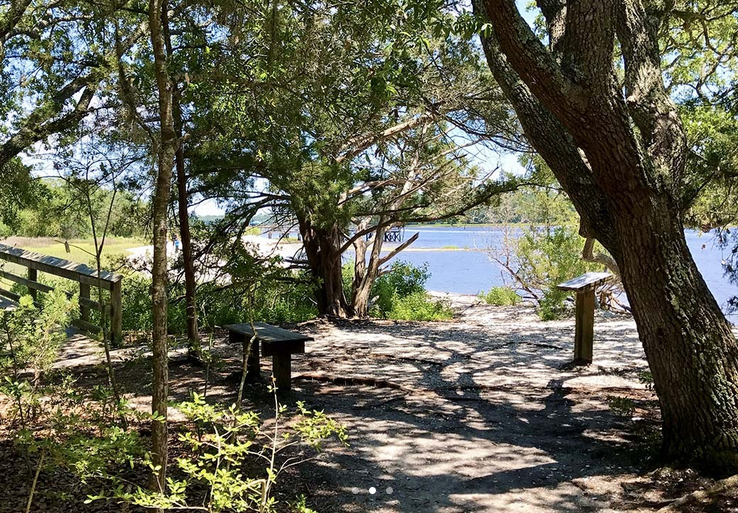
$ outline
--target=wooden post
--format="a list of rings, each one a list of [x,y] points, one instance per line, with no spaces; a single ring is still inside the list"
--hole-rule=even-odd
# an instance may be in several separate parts
[[[576,293],[576,316],[575,335],[574,364],[579,365],[591,364],[593,357],[595,293],[597,287],[605,283],[612,278],[612,274],[605,272],[589,272],[558,285],[559,290],[572,291]]]
[[[259,348],[260,342],[256,338],[252,344],[251,350],[247,358],[247,366],[246,381],[251,383],[261,380]],[[244,351],[251,337],[247,335],[233,331],[229,331],[229,342],[233,344],[240,344]]]
[[[27,274],[27,278],[32,281],[38,281],[37,270],[29,267],[28,270]],[[30,294],[34,301],[34,303],[37,299],[37,289],[29,287],[28,289]]]
[[[89,284],[81,283],[80,281],[80,318],[82,321],[89,322],[90,320],[90,308],[83,303],[83,299],[90,299],[90,293],[91,289]]]
[[[594,315],[595,303],[595,291],[594,287],[589,287],[577,293],[576,298],[576,317],[575,336],[574,363],[583,365],[592,363],[593,358]]]
[[[291,389],[291,354],[288,352],[277,352],[272,356],[273,362],[273,373],[278,393],[288,393]]]
[[[249,382],[261,381],[260,358],[260,342],[258,338],[254,338],[250,350],[247,361],[247,373],[246,380]],[[251,337],[245,334],[243,343],[247,345],[251,339]]]
[[[112,341],[114,345],[122,344],[122,280],[118,280],[111,283],[110,304],[111,309],[110,313],[111,317],[111,325]]]

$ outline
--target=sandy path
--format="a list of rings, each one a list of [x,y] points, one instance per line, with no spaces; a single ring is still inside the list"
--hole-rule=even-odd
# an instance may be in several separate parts
[[[317,337],[297,370],[329,376],[379,378],[404,386],[402,390],[298,380],[298,393],[341,418],[349,427],[352,447],[318,465],[327,488],[314,490],[315,496],[326,495],[324,511],[421,512],[476,512],[619,511],[623,498],[619,480],[632,478],[636,469],[622,436],[622,420],[612,414],[606,403],[607,396],[622,387],[643,390],[637,375],[647,368],[631,318],[600,315],[596,323],[595,365],[583,369],[563,370],[572,356],[573,321],[541,323],[531,308],[497,308],[485,306],[467,306],[461,319],[447,323],[356,322],[338,326],[316,323],[305,327]]]
[[[480,305],[473,296],[451,296],[460,316],[451,322],[421,323],[382,321],[308,322],[297,328],[316,337],[293,362],[293,396],[340,419],[349,429],[351,447],[331,450],[286,479],[281,488],[292,495],[305,493],[311,506],[320,512],[439,513],[496,512],[593,512],[646,511],[643,492],[632,494],[647,458],[642,446],[631,443],[634,420],[617,416],[607,404],[609,396],[626,394],[640,401],[655,398],[638,379],[647,367],[632,318],[598,312],[595,324],[594,365],[571,369],[567,364],[573,356],[573,319],[542,323],[530,307],[495,307]],[[238,350],[221,341],[216,346],[225,364],[214,373],[209,398],[227,404],[233,400],[235,384],[226,377],[239,367]],[[145,410],[149,408],[148,372],[146,360],[125,367],[118,374],[132,404]],[[201,387],[202,370],[175,356],[170,371],[173,400],[185,400],[192,389]],[[257,386],[251,395],[257,408],[269,403],[267,394]],[[263,375],[269,375],[271,360],[262,358]]]

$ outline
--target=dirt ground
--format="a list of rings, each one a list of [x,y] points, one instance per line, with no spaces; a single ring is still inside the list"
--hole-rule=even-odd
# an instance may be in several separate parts
[[[513,512],[654,512],[676,498],[714,482],[687,471],[652,471],[658,439],[658,413],[655,396],[640,378],[647,367],[632,318],[599,312],[595,321],[595,363],[586,367],[572,367],[573,319],[541,323],[531,307],[494,307],[481,304],[473,297],[453,296],[458,316],[450,322],[424,323],[384,321],[307,322],[295,328],[316,338],[293,361],[293,391],[287,403],[300,400],[340,420],[348,428],[350,447],[334,447],[288,475],[279,488],[280,496],[306,494],[308,505],[320,512],[433,513]],[[119,362],[118,377],[132,405],[149,410],[150,377],[145,353],[134,359],[127,349],[116,352]],[[239,352],[223,337],[216,339],[216,350],[224,364],[212,373],[209,400],[230,404],[237,386],[229,375],[239,368]],[[58,366],[80,374],[80,386],[100,378],[93,366],[101,356],[93,343],[77,335],[65,349]],[[170,374],[173,399],[186,400],[191,390],[201,390],[204,370],[189,363],[179,352],[173,352]],[[683,511],[738,511],[738,495],[723,494],[718,501],[688,506]],[[249,399],[256,408],[267,408],[270,400],[264,384],[249,386]],[[0,477],[0,490],[11,491],[11,477]],[[262,358],[262,373],[268,377],[271,360]],[[110,505],[94,511],[119,511],[119,506]],[[55,510],[54,503],[41,509]]]

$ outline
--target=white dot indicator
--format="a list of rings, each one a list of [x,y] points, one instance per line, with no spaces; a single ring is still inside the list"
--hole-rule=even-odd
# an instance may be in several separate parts
[[[391,495],[393,492],[394,491],[392,487],[387,487],[385,491],[386,491],[386,494]]]
[[[354,495],[358,494],[360,490],[359,489],[358,487],[353,487],[352,490],[351,490]]]
[[[372,495],[376,494],[376,490],[377,491],[375,487],[370,487],[369,489],[369,493]]]

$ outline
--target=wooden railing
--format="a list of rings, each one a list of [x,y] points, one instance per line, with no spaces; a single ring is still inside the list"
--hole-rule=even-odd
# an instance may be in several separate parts
[[[46,293],[55,290],[51,286],[38,282],[38,273],[41,272],[78,282],[80,289],[79,297],[80,317],[73,322],[79,327],[90,332],[97,333],[102,331],[101,327],[90,322],[90,311],[95,310],[109,313],[111,335],[114,342],[120,342],[122,338],[122,316],[121,275],[105,271],[98,276],[97,270],[83,264],[14,247],[0,244],[0,259],[27,268],[27,276],[23,277],[0,268],[0,277],[28,288],[30,294],[36,301],[38,292]],[[99,286],[110,293],[108,301],[96,301],[91,299],[91,288]],[[20,295],[0,287],[0,294],[14,301],[19,301]]]

